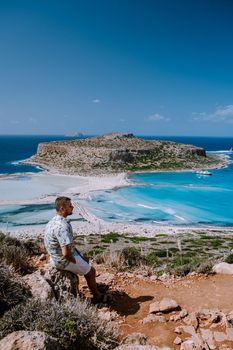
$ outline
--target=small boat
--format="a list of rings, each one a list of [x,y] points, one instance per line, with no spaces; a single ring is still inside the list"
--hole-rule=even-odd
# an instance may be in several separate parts
[[[206,170],[200,170],[196,171],[196,174],[199,175],[204,175],[204,176],[208,175],[212,175],[212,173]]]

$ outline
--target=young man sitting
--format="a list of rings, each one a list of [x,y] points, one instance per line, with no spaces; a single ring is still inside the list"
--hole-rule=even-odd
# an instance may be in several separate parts
[[[55,201],[55,206],[57,214],[49,222],[46,227],[44,238],[44,243],[50,257],[52,265],[58,269],[70,271],[72,273],[84,276],[87,282],[89,288],[96,302],[101,301],[103,296],[98,290],[96,282],[96,271],[78,252],[75,248],[73,242],[73,233],[71,224],[67,220],[66,218],[73,213],[73,206],[69,197],[58,197]]]

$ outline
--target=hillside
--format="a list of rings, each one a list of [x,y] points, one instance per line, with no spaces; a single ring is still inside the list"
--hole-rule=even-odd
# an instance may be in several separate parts
[[[116,133],[112,133],[85,139],[43,143],[39,144],[37,153],[25,162],[32,164],[36,164],[49,169],[56,170],[62,173],[77,174],[84,175],[91,174],[95,175],[120,172],[143,171],[174,170],[185,169],[196,169],[204,167],[215,167],[220,164],[220,159],[212,156],[207,156],[205,150],[196,146],[177,143],[169,141],[151,140],[146,140],[136,137],[132,134]]]

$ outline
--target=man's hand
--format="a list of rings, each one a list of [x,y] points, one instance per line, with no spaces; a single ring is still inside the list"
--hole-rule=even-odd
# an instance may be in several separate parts
[[[61,246],[62,251],[62,255],[70,262],[74,263],[75,265],[76,261],[72,254],[71,255],[71,250],[69,246],[67,245],[62,247]]]

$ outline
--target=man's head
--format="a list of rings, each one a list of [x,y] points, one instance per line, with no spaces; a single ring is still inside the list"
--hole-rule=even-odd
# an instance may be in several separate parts
[[[57,197],[55,201],[55,207],[58,214],[64,217],[66,217],[70,215],[72,215],[73,210],[73,206],[71,202],[71,199],[67,197]]]

